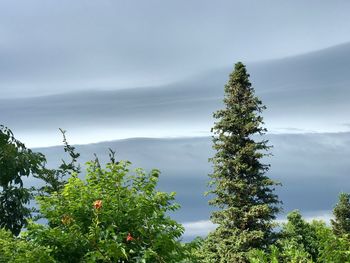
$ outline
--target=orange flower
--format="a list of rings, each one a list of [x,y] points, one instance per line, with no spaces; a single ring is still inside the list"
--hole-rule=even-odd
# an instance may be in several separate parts
[[[102,208],[102,200],[96,200],[93,204],[93,205],[95,209],[99,209]]]
[[[68,224],[72,223],[73,220],[72,217],[71,217],[68,215],[64,215],[61,220],[62,224],[66,225],[70,225]]]
[[[126,238],[126,241],[133,241],[134,239],[129,232]]]

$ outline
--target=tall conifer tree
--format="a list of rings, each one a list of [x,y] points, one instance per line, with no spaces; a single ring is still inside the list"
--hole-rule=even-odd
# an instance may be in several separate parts
[[[218,225],[217,229],[209,235],[204,246],[205,257],[204,262],[247,262],[247,252],[253,248],[264,249],[271,243],[273,234],[274,220],[279,208],[280,204],[273,188],[278,184],[264,174],[269,170],[269,165],[262,163],[261,159],[268,154],[270,147],[267,140],[257,140],[259,135],[265,134],[266,129],[262,127],[263,121],[261,114],[265,107],[255,95],[246,68],[242,63],[238,62],[230,76],[229,81],[225,86],[224,109],[218,111],[213,115],[217,120],[212,129],[213,135],[213,147],[216,153],[212,160],[214,168],[210,184],[212,189],[209,193],[215,196],[209,203],[218,208],[211,216],[212,222]]]

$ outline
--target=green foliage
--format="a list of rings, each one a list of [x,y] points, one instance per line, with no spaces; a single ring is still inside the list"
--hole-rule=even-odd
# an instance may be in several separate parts
[[[299,244],[294,241],[296,240],[282,240],[279,245],[280,245],[280,258],[281,262],[300,263],[310,263],[314,262],[311,255],[306,251],[302,244]]]
[[[50,255],[50,250],[46,247],[35,244],[24,239],[20,238],[13,237],[12,233],[3,229],[0,229],[0,262],[13,263],[46,263],[55,262]]]
[[[61,129],[60,130],[63,136],[64,151],[69,154],[71,160],[68,164],[64,159],[58,169],[49,169],[45,167],[41,167],[43,168],[33,176],[39,179],[44,182],[44,186],[37,189],[39,195],[49,195],[52,193],[61,191],[67,182],[66,178],[70,177],[72,173],[80,174],[81,170],[80,166],[77,161],[80,156],[80,154],[75,151],[75,147],[71,146],[68,142],[66,138],[66,131]]]
[[[298,211],[294,211],[288,215],[288,222],[283,227],[280,239],[276,242],[276,246],[270,246],[269,251],[258,250],[254,250],[249,253],[249,259],[251,263],[279,262],[294,263],[343,263],[350,262],[350,240],[348,235],[344,235],[340,237],[335,235],[330,227],[327,226],[325,222],[319,221],[313,221],[309,223],[302,219],[301,215]]]
[[[319,246],[318,240],[315,228],[310,224],[303,219],[299,211],[295,210],[287,215],[288,222],[283,226],[282,234],[282,238],[281,242],[283,246],[288,248],[287,251],[291,251],[294,250],[299,252],[304,251],[306,255],[310,255],[313,260],[316,261],[319,251],[318,252]]]
[[[27,207],[27,206],[33,198],[33,187],[27,188],[23,186],[23,177],[33,176],[33,177],[41,180],[45,185],[37,189],[39,195],[48,195],[54,192],[60,191],[66,183],[65,177],[75,172],[80,173],[80,167],[77,163],[77,158],[81,155],[75,152],[75,148],[68,144],[65,135],[65,131],[61,130],[63,135],[64,149],[71,157],[71,162],[67,163],[62,159],[62,163],[58,169],[49,169],[45,167],[46,159],[43,154],[34,152],[26,148],[24,144],[17,140],[10,129],[0,125],[0,217],[0,226],[10,230],[15,235],[19,235],[20,231],[27,223],[27,221],[35,210]]]
[[[262,250],[256,249],[251,250],[248,255],[249,261],[249,262],[254,263],[279,263],[280,253],[277,247],[273,245],[271,245],[268,252]]]
[[[273,190],[277,183],[268,178],[265,174],[269,169],[269,165],[263,164],[261,160],[269,149],[266,140],[255,141],[252,135],[263,135],[267,129],[262,127],[263,119],[260,114],[265,108],[262,103],[254,94],[245,66],[238,62],[225,87],[225,108],[216,112],[214,116],[217,120],[212,130],[214,134],[213,139],[213,147],[217,152],[211,160],[214,166],[214,171],[211,177],[211,184],[213,188],[209,193],[215,196],[209,203],[219,209],[212,213],[212,222],[219,225],[215,232],[210,234],[204,246],[206,257],[206,262],[247,262],[246,252],[257,247],[263,249],[273,242],[273,231],[275,215],[279,210],[279,201]]]
[[[31,210],[27,206],[32,198],[31,189],[28,189],[23,186],[23,177],[28,177],[29,175],[39,173],[46,158],[42,154],[33,152],[25,147],[26,146],[15,138],[11,130],[1,125],[0,126],[0,227],[10,230],[15,235],[19,234],[23,226],[25,226],[27,221],[31,214]]]
[[[108,163],[106,169],[101,168],[93,162],[88,164],[86,181],[81,179],[75,174],[70,178],[62,191],[54,193],[50,196],[40,196],[36,199],[40,205],[40,211],[48,221],[47,226],[31,223],[28,228],[28,238],[39,244],[47,245],[53,248],[52,254],[57,261],[62,262],[173,262],[179,262],[186,257],[186,248],[178,241],[184,230],[182,226],[168,216],[165,212],[177,210],[179,206],[173,202],[175,194],[160,192],[155,189],[158,181],[159,171],[153,169],[148,175],[141,169],[137,169],[134,174],[129,171],[130,162]]]
[[[257,250],[250,250],[248,258],[249,258],[249,262],[254,263],[278,263],[282,262],[289,263],[311,263],[315,262],[311,259],[309,254],[301,247],[287,241],[282,247],[278,247],[273,245],[269,247],[269,251]]]
[[[180,262],[182,263],[199,263],[203,262],[203,255],[201,254],[202,250],[203,242],[204,244],[204,239],[200,237],[196,237],[195,239],[188,243],[183,244],[184,249],[186,256],[186,258],[185,259]]]
[[[315,221],[312,224],[316,232],[319,243],[319,255],[317,263],[318,262],[330,263],[328,262],[336,263],[350,263],[350,240],[348,235],[338,236],[335,235],[330,227],[326,226],[325,222]]]
[[[334,217],[334,221],[332,218],[331,222],[333,229],[334,233],[338,236],[342,236],[346,234],[350,234],[350,203],[349,201],[350,195],[346,193],[340,193],[339,198],[339,200],[333,211]]]
[[[303,263],[316,262],[319,254],[319,241],[317,235],[316,229],[313,224],[310,224],[303,219],[299,211],[295,210],[287,215],[287,223],[283,224],[282,230],[277,241],[275,246],[271,246],[269,249],[270,253],[266,253],[267,259],[269,256],[271,261],[273,259],[277,262],[288,262]]]

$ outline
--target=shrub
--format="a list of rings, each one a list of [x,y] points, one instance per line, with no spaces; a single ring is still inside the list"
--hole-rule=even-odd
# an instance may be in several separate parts
[[[50,250],[44,246],[40,246],[24,239],[18,237],[14,237],[10,231],[2,229],[0,229],[0,262],[15,263],[46,263],[55,262],[50,255]]]
[[[278,242],[280,242],[284,252],[286,258],[290,257],[294,257],[300,253],[300,257],[308,258],[309,257],[316,261],[319,253],[319,242],[316,234],[316,230],[314,226],[303,219],[299,211],[295,210],[288,214],[287,218],[288,222],[283,226],[282,233],[282,239]]]
[[[40,206],[40,212],[48,221],[47,226],[31,223],[28,228],[28,237],[32,240],[41,244],[49,245],[52,249],[54,258],[61,262],[179,262],[186,257],[185,248],[178,240],[184,231],[183,227],[165,213],[178,209],[179,205],[174,202],[175,193],[170,194],[156,190],[159,174],[159,170],[152,170],[148,175],[141,169],[136,169],[135,173],[129,173],[130,162],[108,163],[105,170],[92,161],[88,166],[86,180],[82,180],[75,174],[69,179],[62,192],[54,193],[50,196],[39,196],[37,200]]]
[[[319,241],[319,255],[318,262],[322,262],[326,263],[330,262],[335,263],[343,263],[350,262],[350,239],[348,235],[336,236],[330,227],[329,227],[323,222],[319,221],[315,221],[311,223],[315,229],[317,237]]]

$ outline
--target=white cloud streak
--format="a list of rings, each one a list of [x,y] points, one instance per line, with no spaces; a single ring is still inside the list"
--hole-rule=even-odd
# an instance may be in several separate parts
[[[198,221],[188,222],[184,222],[183,225],[185,229],[185,232],[184,237],[187,238],[199,236],[204,237],[210,232],[216,229],[216,225],[214,224],[209,220],[200,220]],[[308,222],[310,222],[314,220],[318,220],[326,222],[328,224],[330,224],[330,220],[334,217],[333,216],[331,211],[317,211],[313,212],[307,212],[303,218]],[[276,220],[277,224],[282,224],[287,222],[287,221],[286,217],[282,217]]]
[[[184,229],[185,227],[185,232],[184,237],[189,237],[202,236],[202,237],[206,236],[209,232],[214,230],[217,227],[209,220],[199,220],[201,221],[187,222],[183,223]]]

